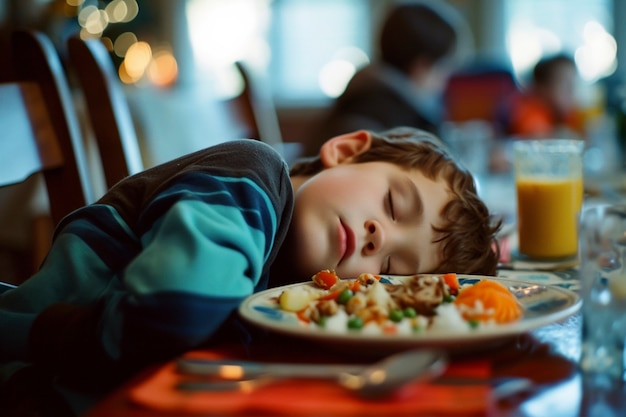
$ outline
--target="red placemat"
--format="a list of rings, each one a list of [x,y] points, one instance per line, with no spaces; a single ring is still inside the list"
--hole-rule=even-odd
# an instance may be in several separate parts
[[[460,415],[464,416],[489,415],[493,403],[489,384],[490,366],[487,361],[474,360],[450,364],[442,377],[430,382],[417,382],[408,384],[391,397],[378,400],[368,400],[360,398],[331,381],[307,379],[291,379],[273,382],[247,392],[237,391],[189,392],[175,389],[177,383],[190,377],[178,373],[174,362],[169,362],[131,390],[130,397],[133,402],[142,406],[161,411],[182,414],[242,415],[256,414],[295,416],[362,416],[383,415],[387,416],[404,415]],[[194,357],[223,358],[227,356],[220,352],[196,351],[187,354]],[[476,383],[458,384],[458,377],[475,379]]]

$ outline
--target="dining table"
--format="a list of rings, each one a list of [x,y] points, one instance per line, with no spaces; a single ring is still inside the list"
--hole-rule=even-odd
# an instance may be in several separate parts
[[[530,330],[498,339],[490,343],[465,349],[462,345],[454,346],[446,353],[447,367],[441,375],[417,382],[391,399],[362,399],[328,382],[290,379],[247,392],[186,392],[175,389],[175,382],[180,376],[176,369],[176,358],[145,369],[115,389],[85,413],[83,417],[151,417],[232,415],[237,416],[363,416],[370,415],[534,417],[597,417],[626,416],[626,386],[620,382],[609,385],[598,385],[596,380],[582,372],[580,367],[582,319],[580,309],[576,310],[565,317]],[[194,351],[187,355],[211,358],[232,358],[281,363],[369,363],[379,359],[368,355],[368,346],[348,349],[339,349],[309,340],[266,330],[258,341],[247,344],[225,342]],[[515,261],[515,226],[510,226],[501,239],[504,253],[497,277],[519,279],[562,288],[575,294],[580,291],[577,262],[548,265],[536,265]],[[505,211],[514,209],[514,187],[510,176],[502,176],[485,181],[483,192],[486,200],[494,211],[513,219]],[[591,198],[605,197],[591,184]],[[509,382],[508,388],[502,389],[502,381]],[[512,192],[512,200],[506,196]]]

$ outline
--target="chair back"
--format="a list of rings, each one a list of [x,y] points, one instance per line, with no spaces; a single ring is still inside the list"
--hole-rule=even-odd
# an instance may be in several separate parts
[[[510,69],[494,65],[476,65],[464,69],[452,75],[448,81],[444,94],[444,102],[447,120],[454,122],[464,122],[472,120],[483,120],[491,123],[497,128],[500,108],[510,96],[518,91],[518,87],[512,72]]]
[[[77,116],[61,61],[53,44],[45,35],[35,31],[17,30],[12,33],[10,41],[12,51],[13,79],[1,84],[0,95],[0,131],[4,132],[0,143],[0,169],[3,173],[0,185],[19,182],[36,171],[42,171],[46,184],[52,221],[55,225],[68,213],[93,201],[93,194]]]
[[[268,85],[261,79],[261,75],[256,72],[248,65],[241,61],[237,61],[235,65],[243,81],[243,88],[241,93],[236,97],[230,100],[228,104],[236,119],[247,127],[245,134],[250,138],[259,140],[278,148],[282,145],[283,141],[274,103],[269,89],[264,87]]]
[[[136,132],[126,98],[107,48],[100,40],[92,38],[84,40],[77,37],[71,37],[68,41],[68,48],[70,68],[78,80],[86,105],[88,116],[99,151],[106,184],[109,188],[122,179],[143,170],[143,165]]]

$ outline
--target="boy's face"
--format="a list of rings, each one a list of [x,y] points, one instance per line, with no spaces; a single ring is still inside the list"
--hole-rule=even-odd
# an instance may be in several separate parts
[[[326,169],[310,178],[295,190],[295,204],[289,239],[286,243],[294,248],[295,256],[294,263],[298,273],[303,276],[310,276],[322,269],[333,269],[342,277],[354,277],[363,272],[404,275],[432,271],[441,261],[440,244],[432,242],[437,238],[432,225],[441,226],[442,220],[440,214],[443,207],[452,197],[444,180],[432,181],[416,170],[408,171],[394,164],[385,162],[369,162],[364,163],[341,163]]]

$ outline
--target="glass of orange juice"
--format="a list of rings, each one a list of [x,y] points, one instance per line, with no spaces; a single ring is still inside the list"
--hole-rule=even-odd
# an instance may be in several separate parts
[[[544,260],[569,258],[577,255],[578,247],[578,219],[583,197],[583,165],[582,156],[585,143],[580,140],[560,139],[543,139],[539,140],[518,140],[513,145],[515,181],[517,196],[517,213],[519,248],[520,253],[530,258]]]

